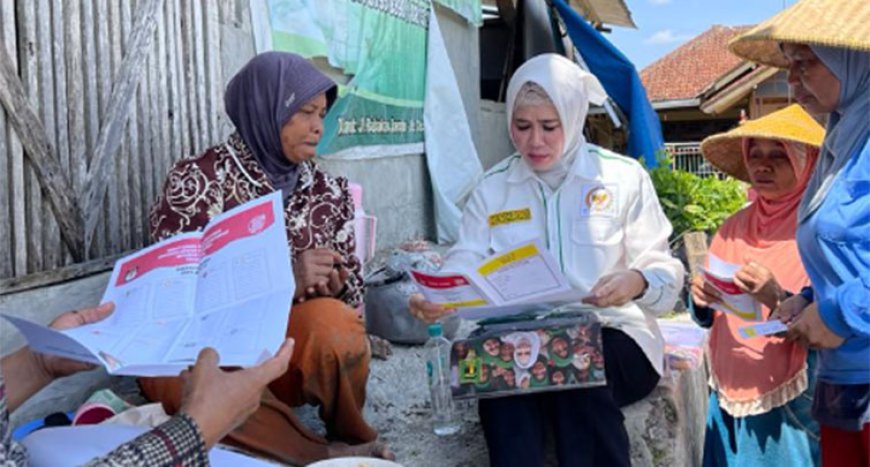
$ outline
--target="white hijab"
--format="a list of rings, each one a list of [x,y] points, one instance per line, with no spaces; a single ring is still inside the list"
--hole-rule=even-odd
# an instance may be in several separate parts
[[[506,335],[502,340],[505,342],[511,343],[514,347],[514,362],[515,366],[526,371],[535,364],[539,356],[541,345],[540,338],[535,332],[527,331],[522,332],[516,332]],[[524,340],[530,344],[530,358],[525,364],[521,364],[517,358],[516,351],[519,343]]]
[[[553,190],[561,184],[586,141],[583,135],[583,130],[590,103],[600,105],[605,102],[607,95],[602,85],[594,75],[581,69],[578,65],[565,57],[557,54],[548,53],[533,57],[518,68],[510,80],[506,97],[507,119],[508,131],[512,138],[511,127],[512,117],[515,110],[514,104],[520,89],[527,82],[533,82],[542,87],[553,103],[560,118],[565,139],[560,161],[548,170],[538,173]]]

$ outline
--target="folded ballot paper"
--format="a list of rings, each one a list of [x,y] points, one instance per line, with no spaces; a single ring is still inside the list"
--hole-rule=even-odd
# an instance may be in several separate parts
[[[175,375],[194,362],[201,348],[212,347],[219,353],[221,366],[251,366],[274,354],[284,340],[295,285],[289,256],[280,191],[244,204],[213,218],[203,231],[179,234],[117,261],[102,300],[115,302],[115,312],[102,322],[60,331],[19,318],[4,316],[22,332],[33,350],[102,365],[112,374],[144,376]]]
[[[748,321],[763,321],[761,304],[750,295],[741,291],[734,281],[734,276],[741,266],[727,262],[711,254],[708,254],[708,265],[702,271],[704,280],[718,290],[721,294],[721,302],[709,305],[714,309],[737,316]]]
[[[572,289],[566,278],[549,252],[537,242],[528,242],[489,257],[470,270],[462,272],[441,272],[435,273],[413,270],[410,274],[427,301],[458,309],[458,316],[470,319],[478,319],[533,311],[533,307],[548,304],[579,302],[585,294]]]

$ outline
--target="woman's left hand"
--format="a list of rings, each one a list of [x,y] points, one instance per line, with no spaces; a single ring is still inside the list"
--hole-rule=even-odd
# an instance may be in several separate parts
[[[734,282],[743,292],[748,294],[771,310],[776,309],[783,297],[783,290],[770,270],[764,266],[752,260],[748,260],[734,275]]]
[[[583,298],[582,302],[598,307],[621,306],[629,302],[642,293],[646,286],[646,281],[642,274],[635,270],[628,270],[614,273],[604,276],[594,285],[587,297]]]
[[[802,313],[790,324],[786,336],[787,339],[798,342],[806,346],[814,348],[827,349],[839,347],[846,340],[829,329],[821,319],[818,308],[817,303],[812,303],[804,309]]]
[[[73,328],[101,321],[110,315],[114,310],[114,305],[111,301],[94,308],[87,308],[63,313],[57,317],[49,324],[49,328],[60,330]],[[93,369],[95,365],[88,363],[57,356],[41,354],[33,351],[37,365],[52,379],[70,375],[82,371]]]
[[[348,269],[344,266],[338,265],[329,273],[328,282],[320,283],[316,286],[316,293],[310,298],[321,297],[337,297],[344,289],[348,278],[350,274]]]

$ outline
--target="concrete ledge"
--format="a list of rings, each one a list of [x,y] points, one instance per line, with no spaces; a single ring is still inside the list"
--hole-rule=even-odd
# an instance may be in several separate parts
[[[372,362],[366,407],[366,418],[380,431],[382,439],[396,452],[399,462],[407,466],[488,466],[488,458],[475,402],[464,402],[459,411],[465,424],[460,435],[443,438],[437,437],[431,432],[428,419],[429,399],[423,367],[422,347],[394,347],[394,355],[387,361]],[[663,378],[660,384],[650,396],[624,409],[625,423],[630,437],[632,465],[663,467],[700,465],[702,449],[707,397],[706,372],[701,368],[676,372]],[[557,465],[554,458],[550,458],[546,465]]]

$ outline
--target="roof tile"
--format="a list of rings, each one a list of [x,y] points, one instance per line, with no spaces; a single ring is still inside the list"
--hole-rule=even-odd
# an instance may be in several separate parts
[[[674,100],[692,99],[698,97],[700,93],[717,79],[740,64],[743,60],[728,51],[726,45],[731,38],[747,30],[752,26],[729,26],[715,25],[703,33],[687,42],[642,70],[640,76],[651,102]]]

